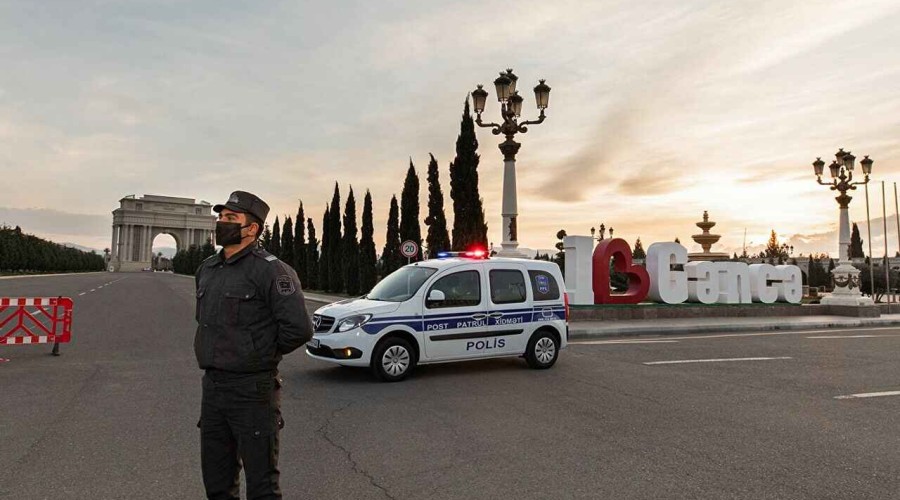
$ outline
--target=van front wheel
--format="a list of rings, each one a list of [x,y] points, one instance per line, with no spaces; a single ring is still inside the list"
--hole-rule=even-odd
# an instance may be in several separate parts
[[[526,361],[531,368],[538,369],[546,369],[552,367],[555,363],[558,357],[559,351],[559,343],[555,336],[549,331],[543,330],[535,333],[529,340],[525,355]]]
[[[399,338],[390,338],[378,345],[373,354],[372,363],[372,371],[382,380],[388,382],[394,382],[402,380],[408,376],[414,367],[414,361],[413,350],[406,340]]]

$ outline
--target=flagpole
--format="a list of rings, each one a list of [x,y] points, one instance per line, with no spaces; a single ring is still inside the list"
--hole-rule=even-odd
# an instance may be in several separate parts
[[[889,278],[890,264],[888,258],[887,226],[886,211],[886,195],[885,197],[886,182],[882,180],[883,213],[884,239],[884,260],[886,284],[886,292],[889,304],[891,303],[890,286],[890,276]]]
[[[895,204],[895,216],[897,225],[898,233],[898,245],[900,245],[900,204],[898,204],[898,195],[897,184],[898,183],[894,182]],[[900,254],[900,251],[897,253]],[[897,300],[900,301],[900,298]],[[900,248],[900,246],[897,247]]]
[[[870,213],[870,203],[869,199],[868,182],[865,185],[866,208],[867,216],[867,228],[869,252],[870,287],[871,295],[874,303],[876,295],[875,293],[874,272],[874,267],[872,249],[871,224]]]

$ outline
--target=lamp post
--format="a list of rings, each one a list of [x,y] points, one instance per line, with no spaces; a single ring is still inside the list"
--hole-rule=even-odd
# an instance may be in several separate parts
[[[832,178],[831,182],[823,182],[821,178],[824,171],[825,162],[818,158],[812,163],[818,184],[830,186],[831,191],[837,191],[841,194],[835,198],[839,205],[840,212],[839,227],[839,264],[832,272],[832,277],[834,288],[832,293],[822,299],[821,304],[838,305],[870,305],[874,303],[871,298],[862,296],[860,288],[860,271],[851,265],[849,250],[851,235],[849,219],[849,203],[853,198],[846,193],[856,189],[856,185],[864,185],[868,183],[874,161],[867,156],[860,162],[865,179],[861,182],[853,182],[853,174],[856,157],[849,152],[845,152],[841,148],[835,155],[835,160],[829,166],[829,171]]]
[[[540,112],[537,120],[519,122],[524,98],[520,96],[516,88],[518,78],[511,69],[506,69],[494,82],[498,100],[501,104],[501,113],[502,123],[483,123],[481,115],[484,110],[488,93],[480,84],[472,93],[474,109],[477,116],[475,123],[481,127],[490,128],[494,135],[504,134],[505,140],[498,145],[504,157],[503,196],[502,204],[503,238],[498,255],[506,257],[525,257],[518,251],[517,222],[517,193],[515,164],[517,152],[522,145],[514,140],[516,133],[527,133],[529,125],[537,125],[545,120],[545,110],[548,106],[550,87],[545,84],[545,80],[540,80],[538,85],[534,87],[536,104]]]

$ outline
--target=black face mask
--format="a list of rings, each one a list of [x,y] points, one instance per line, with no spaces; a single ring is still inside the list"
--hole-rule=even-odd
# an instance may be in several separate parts
[[[216,243],[222,246],[226,246],[238,244],[242,242],[241,229],[249,227],[253,224],[245,226],[241,226],[240,223],[235,222],[217,221],[216,226]]]

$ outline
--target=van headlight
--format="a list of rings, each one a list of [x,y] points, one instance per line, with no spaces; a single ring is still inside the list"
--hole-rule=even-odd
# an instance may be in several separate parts
[[[345,332],[360,327],[372,319],[372,314],[363,314],[361,315],[355,315],[344,318],[340,320],[337,326],[337,332]]]

